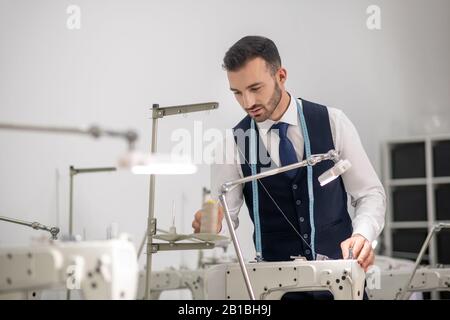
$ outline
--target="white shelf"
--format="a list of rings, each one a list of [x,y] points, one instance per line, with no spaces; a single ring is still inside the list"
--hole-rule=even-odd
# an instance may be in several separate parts
[[[399,251],[393,251],[393,253],[396,257],[406,259],[416,260],[418,255],[418,253],[414,253]],[[422,263],[420,264],[424,264],[424,260],[429,260],[430,258],[431,257],[427,254],[424,254],[422,259]]]
[[[428,229],[429,225],[428,221],[393,221],[391,222],[390,223],[390,228],[395,229]],[[444,223],[449,224],[450,220],[437,220],[434,222],[439,223]]]
[[[390,223],[390,227],[394,229],[403,229],[420,228],[424,228],[424,229],[428,228],[428,222],[426,221],[394,221]]]
[[[432,178],[432,183],[435,184],[450,184],[450,177],[436,177]]]
[[[450,134],[435,134],[437,135],[423,136],[419,136],[404,138],[397,138],[389,139],[387,143],[389,145],[405,144],[410,143],[425,143],[426,140],[435,142],[444,141],[450,141]]]
[[[388,185],[393,187],[402,186],[418,186],[425,185],[428,183],[427,178],[408,178],[404,179],[391,179],[387,181]],[[435,178],[431,178],[431,183],[436,184],[450,184],[450,177],[433,177]]]
[[[436,188],[441,185],[450,184],[450,177],[435,177],[434,172],[435,154],[434,147],[436,143],[444,141],[450,141],[450,134],[441,135],[417,137],[413,137],[402,139],[393,139],[386,142],[383,147],[383,180],[386,191],[387,199],[387,204],[386,225],[383,233],[383,237],[385,250],[384,254],[395,257],[415,260],[418,254],[397,250],[395,252],[393,246],[395,234],[397,230],[402,230],[402,233],[407,233],[407,230],[417,229],[421,229],[428,233],[432,226],[439,222],[444,222],[448,223],[448,221],[438,221],[436,216],[437,212],[436,207]],[[393,193],[397,187],[405,187],[407,186],[422,186],[426,195],[426,221],[394,221]],[[425,176],[418,178],[392,179],[392,167],[393,169],[392,153],[395,148],[413,143],[418,143],[423,144],[423,159],[421,154],[420,161],[425,161]],[[439,255],[437,241],[438,235],[435,235],[430,242],[428,250],[428,254],[424,257],[430,265],[437,265]],[[432,292],[432,298],[437,299],[439,294]],[[445,159],[440,161],[448,162]]]
[[[415,186],[426,185],[427,181],[427,179],[425,178],[409,178],[407,179],[392,179],[387,182],[390,186]]]

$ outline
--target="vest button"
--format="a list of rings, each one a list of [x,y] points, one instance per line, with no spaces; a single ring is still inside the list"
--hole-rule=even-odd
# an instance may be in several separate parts
[[[295,184],[291,187],[295,190],[298,188],[297,184]]]
[[[303,236],[306,240],[308,238],[308,234],[304,234]]]
[[[305,253],[309,255],[311,253],[309,249],[307,249],[306,248]]]
[[[300,205],[301,203],[301,201],[300,200],[296,200],[296,205]]]
[[[304,218],[302,217],[300,217],[299,220],[300,222],[304,222]]]

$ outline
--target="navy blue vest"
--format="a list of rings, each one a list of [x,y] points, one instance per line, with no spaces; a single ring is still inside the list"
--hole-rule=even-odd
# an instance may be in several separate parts
[[[312,254],[310,248],[301,240],[300,235],[309,245],[311,231],[309,215],[309,200],[307,184],[307,168],[298,168],[297,176],[292,180],[284,173],[260,179],[265,188],[258,183],[259,201],[259,210],[261,230],[262,256],[265,261],[284,261],[291,260],[291,256],[301,255],[312,261]],[[352,235],[352,224],[347,209],[347,197],[343,182],[340,177],[321,188],[317,177],[333,166],[332,161],[323,161],[313,167],[314,209],[315,231],[315,249],[317,254],[322,254],[334,259],[342,258],[340,243]],[[330,149],[335,149],[331,131],[328,112],[325,106],[302,100],[303,109],[311,145],[311,154],[327,153]],[[250,132],[251,124],[251,118],[247,116],[233,128],[236,145],[249,161],[249,133],[244,140],[237,136],[243,132]],[[270,157],[260,138],[257,147],[258,160],[256,165],[258,173],[274,166],[272,162],[264,161]],[[244,185],[243,194],[253,222],[253,205],[252,184],[249,182]],[[242,172],[245,177],[251,175],[251,169],[248,163],[241,159]],[[287,217],[285,218],[281,213],[267,193],[267,190]],[[297,231],[293,230],[292,225]]]

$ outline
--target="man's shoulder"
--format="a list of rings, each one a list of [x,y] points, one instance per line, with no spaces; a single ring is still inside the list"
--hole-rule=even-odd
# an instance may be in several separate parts
[[[310,101],[300,98],[298,98],[302,101],[302,105],[307,108],[318,108],[322,110],[323,111],[327,111],[330,117],[333,119],[339,118],[342,114],[342,110],[335,107],[331,107],[326,105],[315,102]]]
[[[310,101],[300,97],[297,99],[301,100],[302,104],[304,107],[327,108],[326,106],[319,103]]]

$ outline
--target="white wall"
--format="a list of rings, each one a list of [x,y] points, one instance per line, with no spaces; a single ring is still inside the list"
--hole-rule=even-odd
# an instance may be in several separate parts
[[[446,0],[399,0],[245,1],[180,0],[174,1],[114,0],[93,1],[81,0],[65,1],[0,0],[0,121],[5,122],[81,126],[97,123],[115,129],[135,128],[140,134],[139,149],[149,150],[151,126],[149,107],[155,102],[163,106],[218,100],[221,109],[216,112],[164,119],[159,125],[159,151],[169,151],[171,131],[183,127],[193,131],[193,120],[202,120],[205,129],[215,127],[223,129],[233,126],[244,114],[230,93],[221,60],[228,47],[241,37],[250,34],[266,35],[277,43],[285,66],[288,70],[288,88],[294,95],[343,109],[356,125],[374,166],[380,171],[380,145],[384,138],[450,131],[450,61],[450,2]],[[123,142],[106,139],[95,141],[88,138],[2,131],[0,135],[0,215],[58,225],[67,233],[68,207],[68,168],[112,165],[124,149]],[[118,221],[120,229],[133,235],[137,245],[145,229],[148,200],[148,179],[120,173],[76,176],[75,201],[75,232],[86,234],[88,240],[105,238],[107,225]],[[167,228],[171,220],[172,200],[176,203],[177,227],[183,232],[190,232],[191,215],[200,207],[202,186],[209,186],[209,169],[204,164],[195,176],[158,177],[156,210],[159,227]],[[0,245],[25,244],[41,233],[19,226],[0,222]],[[195,266],[197,253],[157,253],[153,265],[156,270],[182,263]],[[244,209],[239,231],[247,258],[253,257],[250,222]],[[366,26],[366,9],[371,3],[381,7],[381,30],[371,31]],[[81,30],[68,30],[66,9],[71,3],[81,7]],[[432,124],[431,115],[439,115],[440,123]]]

